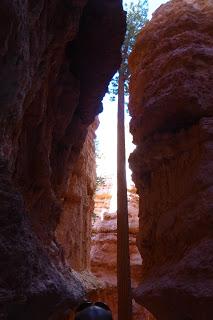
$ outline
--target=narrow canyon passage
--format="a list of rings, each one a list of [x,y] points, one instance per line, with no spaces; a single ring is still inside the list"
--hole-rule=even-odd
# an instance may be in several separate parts
[[[121,64],[121,48],[126,30],[126,17],[121,0],[64,0],[10,1],[2,0],[0,4],[0,221],[0,320],[73,320],[76,308],[85,298],[106,301],[110,305],[116,320],[116,224],[115,205],[109,206],[109,190],[97,193],[100,207],[94,211],[94,195],[96,188],[95,137],[98,124],[97,116],[102,112],[102,101],[108,89],[108,85]],[[213,201],[213,154],[212,150],[213,100],[213,0],[170,0],[159,8],[141,31],[129,60],[129,67],[131,75],[129,101],[130,129],[136,149],[131,154],[129,161],[138,195],[133,187],[129,187],[130,244],[134,310],[134,319],[154,320],[212,320],[213,314]]]
[[[113,313],[113,319],[117,319],[117,306],[118,302],[117,295],[117,214],[117,183],[116,179],[117,175],[117,164],[116,160],[117,142],[117,130],[116,126],[117,122],[117,101],[111,102],[108,94],[104,100],[104,110],[99,118],[100,122],[99,127],[96,132],[96,146],[97,168],[97,184],[95,196],[95,203],[93,219],[91,253],[91,272],[101,281],[101,285],[97,292],[91,295],[93,299],[103,301],[109,305]],[[128,161],[129,155],[134,149],[132,142],[132,137],[129,132],[129,124],[130,118],[127,111],[125,116],[126,156],[128,199],[128,204],[130,232],[130,247],[131,277],[132,287],[136,288],[139,284],[141,280],[141,267],[142,261],[136,245],[136,235],[139,231],[138,212],[138,196],[133,182],[131,178],[131,172],[129,168]],[[133,319],[138,319],[149,320],[154,319],[149,312],[140,306],[133,303]]]

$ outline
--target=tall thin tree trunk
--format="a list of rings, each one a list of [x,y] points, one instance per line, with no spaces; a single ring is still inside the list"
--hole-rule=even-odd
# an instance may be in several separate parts
[[[124,111],[124,78],[123,74],[119,71],[118,96],[118,113],[117,136],[118,137],[117,144],[117,275],[118,297],[118,320],[130,320],[132,316],[132,307],[131,286],[130,267],[129,244],[128,208],[126,177],[125,150],[125,134]]]

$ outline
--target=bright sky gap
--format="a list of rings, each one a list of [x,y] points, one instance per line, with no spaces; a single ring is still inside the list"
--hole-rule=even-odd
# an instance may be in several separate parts
[[[117,174],[116,172],[117,168],[116,164],[117,160],[116,152],[117,154],[117,101],[111,102],[108,94],[106,94],[103,100],[103,104],[104,110],[99,116],[100,123],[99,127],[96,132],[97,138],[99,145],[99,152],[101,156],[101,159],[97,159],[97,175],[105,177],[111,177],[113,183],[112,198],[111,210],[116,210],[116,178]],[[129,127],[130,117],[127,112],[125,116],[126,140],[126,159],[127,163],[126,167],[127,175],[127,187],[130,187],[132,183],[131,178],[131,172],[129,168],[128,161],[129,154],[133,151],[135,147],[132,143],[132,137],[129,131]],[[149,0],[149,9],[148,18],[151,19],[152,14],[159,6],[168,0]],[[136,0],[126,0],[122,3],[139,2]]]

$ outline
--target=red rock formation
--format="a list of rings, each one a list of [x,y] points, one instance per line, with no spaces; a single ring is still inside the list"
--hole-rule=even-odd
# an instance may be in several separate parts
[[[99,219],[102,218],[103,218],[104,214],[105,213],[110,211],[110,206],[112,198],[112,177],[106,176],[98,178],[100,179],[102,178],[97,185],[94,200],[94,217],[93,221],[95,222],[97,217]]]
[[[76,271],[89,270],[90,266],[91,231],[91,223],[94,210],[94,202],[93,198],[96,187],[96,170],[95,149],[95,145],[94,141],[95,137],[95,131],[98,124],[98,119],[89,128],[87,137],[77,162],[71,172],[67,185],[67,189],[63,199],[63,211],[60,216],[60,220],[56,230],[56,237],[58,241],[62,246],[64,250],[66,260]]]
[[[213,104],[212,82],[213,42],[213,2],[206,0],[172,0],[158,9],[151,20],[140,34],[130,60],[130,67],[132,72],[130,106],[130,111],[132,115],[131,128],[137,147],[130,159],[135,181],[141,198],[140,205],[140,230],[138,239],[139,247],[143,259],[142,272],[142,283],[135,292],[135,299],[147,308],[159,319],[167,320],[190,319],[212,319],[213,309],[213,222],[212,218],[213,180],[212,144]]]
[[[124,33],[125,23],[120,0],[112,1],[81,0],[33,1],[9,1],[3,0],[0,4],[0,133],[1,140],[0,151],[0,187],[1,191],[0,242],[0,319],[48,319],[50,315],[61,318],[69,308],[78,303],[84,293],[82,285],[65,264],[62,251],[54,236],[55,230],[60,220],[67,188],[71,183],[69,179],[87,134],[87,128],[93,121],[96,114],[101,111],[102,106],[101,101],[106,91],[109,80],[118,67],[120,60],[120,48]]]
[[[100,300],[106,302],[110,307],[113,313],[113,319],[117,320],[117,272],[116,268],[117,262],[117,217],[116,213],[109,213],[105,212],[102,220],[98,217],[93,227],[93,232],[91,254],[91,270],[99,280],[103,282],[102,286],[91,295],[94,300]],[[134,194],[134,190],[131,190],[129,201],[129,214],[130,236],[130,255],[132,288],[135,288],[141,282],[141,258],[136,245],[136,234],[138,231],[138,200],[136,194]],[[144,320],[155,320],[150,313],[139,305],[134,302],[133,305],[133,319],[135,320],[139,319]]]

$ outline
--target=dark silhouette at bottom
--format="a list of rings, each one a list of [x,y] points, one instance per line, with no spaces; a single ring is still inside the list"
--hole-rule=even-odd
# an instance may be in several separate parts
[[[76,311],[75,320],[113,320],[112,315],[112,313],[110,309],[105,303],[101,302],[96,302],[94,303],[87,301],[83,303],[76,309]]]

